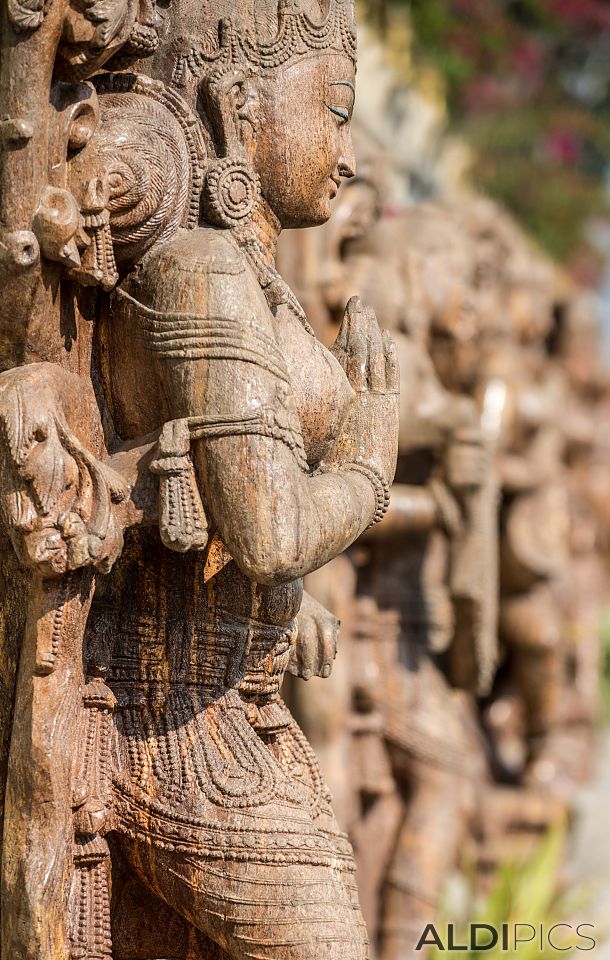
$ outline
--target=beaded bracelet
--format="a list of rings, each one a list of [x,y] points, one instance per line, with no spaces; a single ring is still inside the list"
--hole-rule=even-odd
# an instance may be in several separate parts
[[[388,509],[390,501],[390,486],[377,469],[363,463],[355,461],[345,465],[343,469],[349,472],[354,472],[360,474],[368,479],[372,486],[374,491],[376,502],[376,509],[372,520],[367,529],[371,527],[382,520]]]

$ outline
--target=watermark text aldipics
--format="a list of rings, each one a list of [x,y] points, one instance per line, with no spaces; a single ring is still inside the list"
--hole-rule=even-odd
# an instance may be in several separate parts
[[[415,951],[422,951],[431,946],[442,952],[483,952],[494,949],[512,953],[518,953],[519,947],[536,942],[541,952],[551,949],[560,953],[572,950],[590,951],[595,949],[594,924],[588,923],[575,924],[563,922],[551,924],[533,924],[525,922],[510,922],[496,926],[486,923],[471,923],[462,934],[457,932],[456,925],[449,923],[444,930],[432,923],[426,925],[415,947]]]

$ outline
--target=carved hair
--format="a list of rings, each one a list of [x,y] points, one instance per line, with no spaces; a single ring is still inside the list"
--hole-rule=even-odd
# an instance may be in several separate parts
[[[248,79],[308,55],[334,52],[355,58],[353,0],[327,0],[324,6],[317,0],[226,0],[194,4],[176,0],[168,10],[158,51],[139,65],[145,74],[111,73],[93,78],[100,96],[101,124],[95,136],[97,155],[112,183],[108,208],[114,251],[119,267],[139,258],[155,243],[170,239],[179,227],[196,227],[201,213],[208,222],[228,228],[247,226],[260,196],[260,181],[239,149],[236,131],[226,131],[222,101],[227,78],[232,85],[238,76]],[[191,90],[178,93],[177,88],[189,86]]]
[[[166,78],[172,85],[183,86],[189,79],[203,76],[208,70],[231,64],[242,65],[262,71],[272,70],[312,53],[337,52],[355,60],[356,46],[353,0],[329,0],[323,5],[314,0],[244,0],[239,4],[218,0],[209,12],[201,15],[195,29],[191,21],[182,22],[178,2],[166,62],[171,62],[171,74]]]
[[[95,79],[100,96],[101,123],[94,140],[97,159],[109,179],[110,189],[109,209],[115,253],[118,263],[140,257],[154,244],[171,238],[179,227],[193,228],[198,223],[205,151],[201,130],[189,109],[179,96],[150,79],[129,74],[106,74]]]

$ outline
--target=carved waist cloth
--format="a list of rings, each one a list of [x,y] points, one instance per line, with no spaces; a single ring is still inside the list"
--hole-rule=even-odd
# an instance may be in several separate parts
[[[312,749],[284,706],[288,724],[266,743],[248,722],[247,706],[233,689],[212,700],[202,691],[182,687],[171,690],[161,711],[149,706],[125,706],[117,716],[117,755],[120,759],[113,780],[115,830],[152,845],[205,857],[273,863],[290,862],[329,864],[352,871],[352,851],[345,837],[338,832],[330,808],[330,799]]]
[[[272,626],[250,620],[207,623],[167,622],[139,617],[121,621],[110,681],[120,706],[116,714],[116,765],[113,781],[115,829],[127,835],[153,845],[206,857],[275,863],[284,862],[320,863],[352,871],[352,853],[347,839],[338,833],[330,808],[330,799],[313,752],[278,693],[296,632],[296,625]]]
[[[182,621],[161,624],[155,617],[138,616],[121,622],[111,668],[111,685],[117,698],[119,708],[151,706],[160,710],[172,690],[183,688],[195,689],[211,702],[228,689],[237,688],[248,705],[249,719],[257,729],[275,730],[285,726],[290,719],[278,698],[278,694],[296,635],[295,621],[285,626],[266,625],[252,619],[234,618],[229,623],[222,620],[198,622],[192,625]]]

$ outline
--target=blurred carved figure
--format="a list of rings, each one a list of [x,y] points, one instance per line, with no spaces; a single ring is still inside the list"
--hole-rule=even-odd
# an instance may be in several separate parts
[[[609,544],[610,462],[610,432],[606,408],[609,383],[608,372],[600,352],[600,332],[591,298],[565,282],[556,292],[555,323],[549,342],[549,361],[563,381],[562,423],[565,440],[564,453],[569,513],[569,564],[556,592],[556,600],[564,618],[566,650],[565,683],[561,745],[565,776],[574,784],[589,779],[593,772],[596,730],[600,717],[601,628],[603,611],[608,599],[607,557]]]
[[[528,855],[548,827],[564,818],[575,784],[590,774],[598,704],[600,613],[607,594],[606,574],[608,501],[607,374],[599,360],[599,336],[586,301],[528,241],[505,212],[478,197],[393,210],[382,194],[386,178],[381,148],[362,135],[357,139],[358,175],[342,188],[335,217],[320,232],[285,237],[280,257],[315,311],[318,335],[328,343],[334,338],[346,295],[361,294],[396,337],[401,376],[399,460],[390,509],[383,523],[362,537],[347,556],[317,572],[310,589],[342,618],[343,648],[328,689],[294,686],[289,695],[307,731],[312,731],[331,776],[340,816],[355,844],[359,890],[373,945],[384,958],[409,956],[426,920],[434,919],[446,873],[455,863],[459,840],[476,861],[480,885],[488,887],[502,862]],[[478,704],[460,688],[483,695]],[[497,642],[501,669],[494,681]]]
[[[351,0],[263,0],[254,4],[187,0],[73,4],[65,0],[10,0],[2,4],[0,111],[0,373],[3,680],[4,697],[1,712],[4,836],[2,870],[2,959],[189,960],[196,958],[366,958],[367,939],[356,892],[352,848],[335,821],[315,756],[278,693],[285,670],[328,676],[335,650],[336,621],[303,592],[301,578],[339,554],[386,512],[396,463],[399,371],[393,342],[358,299],[349,301],[332,351],[317,342],[301,306],[274,266],[279,230],[323,223],[342,178],[353,174],[350,122],[354,96],[355,40]]]
[[[458,331],[445,324],[433,328],[432,354],[443,383],[456,392],[466,391],[478,400],[485,432],[496,452],[495,459],[502,487],[500,547],[500,637],[503,663],[482,715],[492,748],[495,782],[482,804],[480,868],[492,873],[503,860],[523,854],[549,825],[564,814],[576,782],[590,772],[597,700],[601,605],[605,591],[601,557],[594,544],[603,540],[603,518],[594,517],[582,487],[604,445],[602,424],[593,455],[581,392],[570,365],[590,380],[594,396],[604,379],[597,359],[591,362],[600,344],[593,330],[581,339],[569,333],[577,295],[558,283],[558,272],[526,239],[505,213],[486,201],[445,206],[445,215],[454,222],[455,235],[470,238],[475,254],[472,294],[479,320],[469,347]]]
[[[475,782],[486,777],[484,750],[471,699],[458,688],[480,693],[489,689],[495,668],[497,568],[496,501],[494,482],[474,400],[454,397],[442,387],[434,371],[427,347],[433,295],[444,310],[460,309],[468,291],[462,260],[441,259],[442,240],[434,251],[427,220],[410,215],[382,215],[382,172],[372,151],[361,158],[358,176],[342,188],[335,217],[325,230],[327,257],[321,262],[319,287],[329,312],[329,326],[337,323],[339,305],[348,290],[370,302],[396,339],[401,375],[399,459],[389,512],[381,525],[362,538],[353,556],[358,571],[350,623],[351,716],[344,716],[351,732],[351,767],[343,774],[352,782],[351,832],[355,842],[359,887],[370,936],[381,957],[392,960],[410,955],[426,923],[434,919],[447,871],[453,868],[475,812]]]

